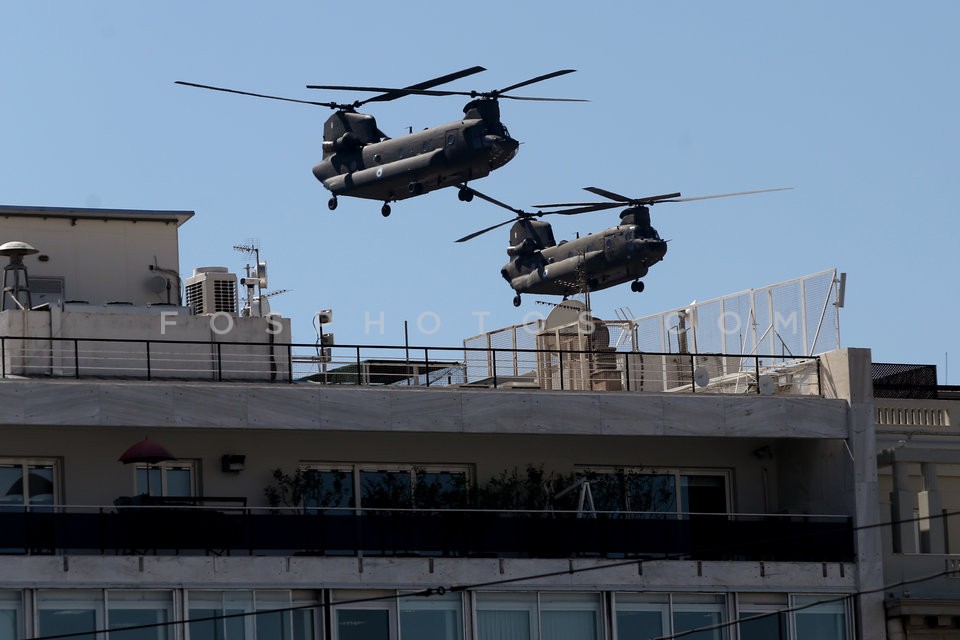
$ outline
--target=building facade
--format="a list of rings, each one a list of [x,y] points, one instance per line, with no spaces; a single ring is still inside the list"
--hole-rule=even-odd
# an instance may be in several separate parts
[[[911,454],[885,451],[895,432],[877,424],[869,350],[846,348],[801,361],[749,358],[732,385],[730,373],[700,381],[696,354],[596,354],[595,346],[540,351],[530,365],[499,376],[495,353],[492,379],[461,376],[468,353],[432,349],[419,363],[340,345],[329,350],[291,343],[288,320],[231,305],[227,270],[198,269],[190,281],[211,301],[201,310],[181,293],[175,231],[190,213],[9,208],[0,232],[40,250],[23,258],[30,277],[3,294],[21,301],[0,311],[0,640],[73,636],[93,640],[150,640],[609,639],[678,637],[720,639],[882,638],[930,621],[910,596],[883,588],[916,570],[907,554],[949,563],[952,532],[927,526],[954,498],[950,464],[932,446]],[[126,254],[123,272],[105,267],[95,289],[82,290],[81,268],[46,247],[82,246],[105,226],[120,234],[154,236],[141,255]],[[892,477],[903,494],[922,478],[916,530],[891,526],[884,492]],[[24,304],[35,278],[60,279],[60,293]],[[768,385],[771,375],[803,366],[805,385]],[[953,579],[944,573],[929,597],[944,599]],[[690,379],[663,372],[689,366]],[[914,515],[902,495],[895,508]],[[102,265],[113,254],[105,249],[94,257]]]

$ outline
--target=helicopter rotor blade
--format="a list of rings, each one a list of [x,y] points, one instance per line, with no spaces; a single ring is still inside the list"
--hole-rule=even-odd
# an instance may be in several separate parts
[[[587,213],[628,206],[628,203],[609,202],[611,203],[585,203],[581,206],[574,206],[573,208],[542,212],[541,215],[551,215],[555,214],[562,215],[573,215],[583,213]]]
[[[303,100],[264,94],[244,91],[214,86],[182,81],[175,81],[176,84],[230,93],[283,101],[322,106],[336,109],[344,106],[334,102],[326,102]]]
[[[576,71],[572,69],[562,70],[542,75],[501,89],[484,92],[478,91],[437,90],[430,88],[485,69],[481,67],[474,67],[469,69],[405,88],[339,85],[307,85],[307,89],[321,89],[328,90],[378,92],[382,95],[354,103],[355,108],[369,102],[392,100],[407,95],[448,96],[456,95],[477,98],[497,99],[501,98],[517,100],[534,101],[569,102],[590,102],[584,99],[554,98],[503,95],[508,91],[555,77],[568,74]]]
[[[792,187],[787,187],[785,188],[777,188],[757,190],[713,195],[701,196],[682,198],[673,198],[660,200],[657,202],[683,202],[699,200],[711,199],[729,197],[747,195],[761,193],[774,192],[788,190],[792,190]]]
[[[483,234],[516,221],[533,217],[538,217],[542,214],[529,212],[516,208],[467,186],[465,182],[458,185],[461,189],[466,189],[475,196],[490,203],[517,214],[514,218],[501,222],[481,230],[474,232],[455,241],[456,242],[464,242]]]
[[[474,196],[517,214],[519,216],[532,216],[533,214],[511,206],[498,200],[469,187],[464,183],[460,183],[458,187],[466,190],[473,194]]]
[[[541,75],[519,83],[514,84],[496,91],[497,94],[503,94],[515,89],[549,79],[575,72],[577,70],[571,69],[565,69]]]
[[[483,67],[476,66],[401,88],[341,85],[307,85],[307,89],[314,89],[373,92],[381,94],[353,104],[357,107],[370,102],[378,102],[389,101],[412,94],[435,95],[448,95],[444,92],[429,91],[432,87],[449,82],[487,70]]]
[[[766,189],[713,195],[689,197],[683,198],[680,192],[637,198],[629,198],[620,194],[596,187],[586,187],[585,190],[610,199],[616,202],[598,202],[594,203],[580,202],[540,204],[532,206],[539,208],[573,207],[562,211],[552,211],[547,213],[560,213],[568,215],[576,213],[582,213],[624,206],[651,206],[658,203],[667,202],[684,202],[738,196],[787,190],[793,187]]]
[[[464,242],[498,228],[525,218],[525,216],[518,216],[518,217],[507,220],[475,232],[456,240],[457,243]]]

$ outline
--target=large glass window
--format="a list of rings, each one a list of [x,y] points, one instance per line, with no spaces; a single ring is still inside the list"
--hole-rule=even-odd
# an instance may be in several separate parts
[[[596,510],[609,512],[628,511],[651,517],[657,514],[729,513],[729,472],[723,471],[672,469],[591,468],[582,470],[582,476],[588,483]]]
[[[463,508],[468,506],[468,470],[464,467],[397,465],[351,465],[318,463],[301,467],[305,483],[304,502],[307,508],[325,508],[400,509],[411,508],[430,509]]]
[[[50,460],[24,460],[0,459],[0,508],[11,508],[35,510],[45,510],[58,503],[58,493],[57,488],[58,478],[56,461]]]
[[[309,508],[354,508],[354,486],[352,469],[322,468],[310,468],[303,471],[303,475],[306,486],[304,493],[305,506]]]

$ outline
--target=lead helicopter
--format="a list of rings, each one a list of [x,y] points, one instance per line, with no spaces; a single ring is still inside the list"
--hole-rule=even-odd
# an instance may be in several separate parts
[[[444,187],[459,186],[458,199],[465,202],[472,201],[473,192],[465,186],[467,182],[485,177],[512,160],[521,144],[511,136],[500,118],[499,99],[565,102],[587,102],[579,99],[518,96],[507,93],[541,81],[575,72],[571,69],[558,70],[492,91],[468,91],[436,90],[431,88],[486,70],[479,66],[469,68],[402,88],[336,85],[307,85],[308,89],[373,92],[379,95],[349,103],[327,102],[296,99],[181,81],[176,84],[242,95],[327,107],[336,111],[325,122],[321,161],[312,169],[314,176],[333,194],[327,203],[330,210],[336,209],[339,195],[383,201],[381,213],[385,217],[391,214],[390,203],[424,194]],[[408,95],[445,96],[468,96],[472,99],[463,107],[464,116],[460,120],[391,138],[379,130],[374,116],[356,111],[367,103],[391,101]]]
[[[652,266],[662,261],[667,251],[667,240],[662,239],[650,222],[650,207],[660,203],[692,201],[780,191],[791,188],[778,188],[682,198],[680,192],[637,198],[631,198],[596,187],[585,187],[587,191],[610,200],[605,202],[559,203],[532,205],[541,211],[531,212],[518,209],[471,189],[475,196],[515,213],[515,217],[460,238],[455,242],[464,242],[502,226],[513,223],[507,253],[511,260],[501,268],[501,275],[516,292],[512,303],[519,308],[523,293],[567,296],[604,289],[628,282],[635,293],[644,291],[643,278]],[[616,226],[572,240],[556,243],[551,224],[537,219],[547,215],[573,215],[608,209],[627,206],[620,214],[620,223]]]

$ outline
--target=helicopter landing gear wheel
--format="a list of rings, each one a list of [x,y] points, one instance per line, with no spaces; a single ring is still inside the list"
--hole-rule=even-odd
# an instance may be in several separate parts
[[[637,280],[631,283],[631,290],[638,293],[644,291],[644,284],[641,280]]]
[[[458,199],[463,202],[472,202],[474,195],[473,191],[466,187],[462,187],[458,192]]]
[[[336,209],[338,204],[338,202],[336,196],[332,196],[328,201],[328,207],[331,211]]]
[[[381,214],[384,218],[389,216],[391,212],[391,208],[389,204],[388,203],[384,203],[381,209]]]
[[[518,307],[521,305],[521,298],[519,294],[518,294],[514,296],[513,301],[513,306]]]

